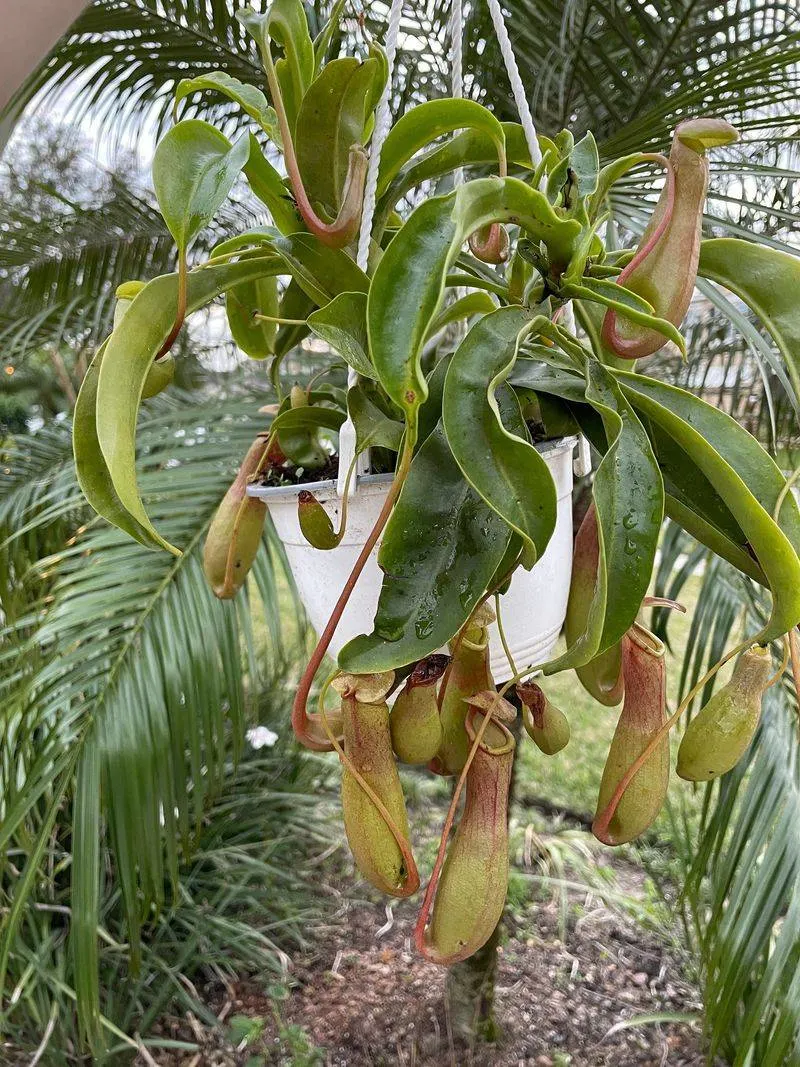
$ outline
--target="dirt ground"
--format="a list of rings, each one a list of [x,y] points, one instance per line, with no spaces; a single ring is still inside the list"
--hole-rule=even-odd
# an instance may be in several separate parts
[[[664,937],[631,917],[631,909],[604,902],[595,892],[532,882],[517,884],[500,954],[495,1013],[500,1032],[497,1043],[470,1048],[453,1039],[444,995],[446,971],[417,957],[411,945],[416,900],[396,902],[389,908],[343,869],[324,881],[340,902],[333,919],[312,932],[311,949],[294,960],[285,982],[285,999],[275,1002],[275,990],[244,982],[208,991],[209,1004],[222,1021],[218,1029],[202,1029],[196,1020],[173,1022],[169,1036],[193,1040],[203,1051],[157,1062],[184,1067],[329,1067],[442,1067],[469,1065],[476,1067],[626,1067],[636,1065],[699,1067],[706,1062],[699,1025],[692,1020],[701,1010],[697,991],[686,979],[681,958]],[[614,858],[614,885],[628,901],[646,894],[642,869]],[[659,1022],[625,1029],[621,1024],[634,1017],[668,1013],[686,1016],[678,1023]]]

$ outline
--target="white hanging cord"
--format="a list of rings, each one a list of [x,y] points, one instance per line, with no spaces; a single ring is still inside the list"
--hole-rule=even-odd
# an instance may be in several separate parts
[[[464,30],[463,9],[463,0],[452,0],[451,18],[449,27],[451,71],[451,96],[456,99],[463,98],[463,34]],[[459,187],[463,182],[463,168],[459,167],[454,173],[454,186]]]
[[[382,148],[391,126],[391,98],[393,75],[404,0],[392,0],[385,42],[385,50],[387,61],[387,79],[377,107],[365,186],[356,262],[364,272],[368,271],[371,236],[375,210],[380,159]],[[369,466],[368,451],[358,457],[355,474],[347,487],[347,475],[355,455],[356,443],[355,429],[349,414],[339,431],[339,464],[337,484],[337,496],[343,497],[346,490],[351,498],[357,489],[357,476],[366,472]],[[358,373],[350,367],[347,379],[348,390],[358,383]]]
[[[503,14],[498,0],[487,0],[488,5],[507,73],[510,81],[516,107],[520,117],[529,151],[534,168],[540,163],[542,157],[530,108],[525,92]]]
[[[368,266],[371,234],[374,217],[380,159],[382,148],[391,126],[391,102],[392,83],[403,4],[403,0],[392,0],[385,43],[388,73],[387,80],[378,104],[367,172],[357,254],[357,265],[366,272]]]
[[[487,0],[488,6],[514,97],[515,105],[519,115],[533,166],[537,167],[541,161],[542,157],[530,108],[499,0]],[[591,469],[591,463],[588,453],[588,443],[585,438],[579,437],[579,452],[574,464],[576,474],[584,475]],[[565,328],[574,334],[576,330],[575,316],[572,302],[568,301],[564,306],[563,317]],[[542,185],[546,181],[543,174]]]
[[[449,31],[451,52],[450,59],[452,67],[451,80],[451,93],[453,98],[462,98],[463,92],[463,0],[452,0],[452,7]]]
[[[449,33],[451,72],[450,82],[451,96],[455,99],[461,99],[463,95],[463,38],[464,30],[463,7],[463,0],[452,0],[449,27]],[[451,334],[455,343],[459,343],[467,333],[466,322],[452,324]],[[464,169],[460,167],[454,171],[453,178],[454,188],[461,186],[464,181]],[[458,300],[466,294],[467,288],[459,286],[453,292],[453,299]]]

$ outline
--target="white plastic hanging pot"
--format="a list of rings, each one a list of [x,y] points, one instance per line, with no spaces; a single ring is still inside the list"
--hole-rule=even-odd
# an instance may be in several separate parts
[[[346,530],[341,544],[334,550],[323,552],[312,547],[303,537],[298,520],[298,494],[303,489],[311,491],[330,515],[335,528],[339,526],[341,502],[335,481],[327,481],[287,487],[248,487],[248,494],[264,500],[284,549],[296,585],[313,629],[319,634],[328,621],[343,586],[379,514],[392,480],[392,475],[370,475],[359,477],[356,491],[349,501]],[[558,503],[556,528],[545,552],[530,572],[518,567],[501,602],[502,621],[510,649],[518,667],[544,661],[553,648],[564,622],[570,581],[573,539],[572,518],[573,452],[579,440],[574,436],[537,445],[555,481]],[[348,602],[330,646],[330,655],[336,656],[343,645],[354,636],[371,632],[382,580],[377,560],[380,541],[370,556]],[[490,630],[491,668],[496,681],[506,680],[511,674],[496,624]]]

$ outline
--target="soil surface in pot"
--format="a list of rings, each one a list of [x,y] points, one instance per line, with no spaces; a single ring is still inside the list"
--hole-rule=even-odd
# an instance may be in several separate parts
[[[320,481],[335,480],[338,475],[338,456],[331,456],[323,468],[308,469],[289,465],[274,466],[255,479],[255,484],[266,487],[282,487],[306,484]]]
[[[336,480],[338,476],[339,460],[338,455],[332,455],[323,468],[308,469],[293,466],[289,463],[271,468],[255,479],[255,484],[265,487],[282,487],[306,484],[319,481]],[[527,424],[533,444],[538,444],[551,439],[545,433],[543,423],[530,421]],[[386,473],[392,468],[386,463],[379,463],[373,473]],[[382,453],[386,450],[378,450]]]

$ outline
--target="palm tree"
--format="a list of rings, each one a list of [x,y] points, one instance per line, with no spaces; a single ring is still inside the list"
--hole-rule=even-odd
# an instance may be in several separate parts
[[[800,80],[800,11],[781,0],[653,0],[613,6],[599,0],[507,0],[508,22],[539,130],[551,134],[567,124],[578,134],[591,127],[605,156],[646,148],[665,148],[675,124],[691,113],[723,114],[743,131],[743,139],[715,165],[707,224],[710,231],[749,235],[777,247],[789,247],[800,187],[793,125]],[[144,574],[135,550],[96,525],[83,534],[109,583],[123,575],[132,587],[99,626],[98,648],[54,666],[46,658],[56,638],[67,646],[97,610],[97,587],[86,582],[96,599],[80,600],[85,581],[75,545],[58,555],[58,596],[44,617],[43,668],[21,671],[21,693],[37,693],[37,734],[25,736],[20,762],[26,774],[4,841],[19,833],[30,860],[13,896],[11,920],[18,921],[60,799],[70,790],[76,798],[77,892],[86,905],[77,943],[87,955],[97,908],[92,888],[98,853],[90,846],[102,815],[109,820],[135,931],[141,901],[156,901],[159,874],[173,869],[168,834],[161,838],[150,797],[147,855],[131,863],[131,812],[112,790],[97,801],[98,764],[140,737],[125,696],[134,693],[157,724],[170,706],[183,730],[190,726],[169,682],[175,671],[187,686],[199,649],[231,649],[249,633],[246,615],[214,605],[214,632],[199,647],[189,608],[200,596],[190,554],[179,574],[167,560]],[[147,145],[168,120],[174,87],[180,78],[219,68],[246,81],[261,81],[257,56],[234,16],[242,0],[94,0],[10,104],[6,118],[58,103],[67,119],[88,120],[108,145]],[[92,347],[108,328],[114,285],[169,260],[145,194],[137,199],[123,185],[102,208],[112,225],[99,237],[91,205],[72,205],[77,243],[71,246],[66,229],[55,243],[0,260],[4,276],[2,337],[22,359],[35,348],[67,338]],[[689,369],[675,365],[676,379],[700,381],[712,355],[752,353],[764,372],[762,435],[776,443],[795,433],[797,404],[779,357],[734,301],[709,282],[700,290],[728,318],[728,326],[711,342],[699,317]],[[436,0],[407,7],[404,28],[408,36],[397,63],[396,104],[447,92],[447,2]],[[230,425],[215,452],[204,443],[168,480],[177,479],[179,508],[157,517],[195,544],[222,482],[207,477],[225,462]],[[505,118],[517,118],[485,6],[478,1],[468,8],[465,63],[468,89]],[[738,814],[735,784],[726,785],[708,801],[714,844],[700,850],[710,856],[730,832],[755,849],[759,829]],[[718,881],[716,912],[739,900],[737,938],[750,935],[765,969],[776,950],[756,910],[739,906],[745,887]],[[642,202],[654,192],[648,179],[633,177],[613,192],[613,223],[624,241],[643,227]],[[155,765],[164,800],[183,802],[181,828],[196,810],[170,792],[183,780],[163,751],[124,748],[136,783]],[[779,850],[770,853],[774,917],[800,863],[800,847],[787,833]],[[781,782],[797,781],[796,751],[790,745],[753,764],[751,781],[779,773]],[[795,991],[788,979],[760,986],[759,1017],[786,1020],[786,997]],[[143,476],[157,498],[167,487],[167,473],[156,465],[166,437],[155,435]],[[75,693],[88,693],[91,710],[66,714],[53,704],[56,679]],[[201,735],[212,754],[223,722],[211,704],[203,705]],[[725,973],[711,955],[720,946],[699,938],[708,966],[710,998]],[[242,120],[224,104],[198,100],[188,108],[212,107],[214,120],[232,129]],[[781,969],[800,952],[800,934],[784,920]],[[43,501],[59,515],[80,514],[76,497],[52,498],[50,488]],[[343,32],[360,41],[357,3],[345,11]],[[731,1036],[752,1031],[752,1012],[743,1031],[736,1012],[725,1017]],[[171,407],[152,428],[180,425],[180,410]],[[96,993],[85,990],[82,1009],[97,1022]],[[229,660],[226,684],[241,694],[242,679]],[[265,556],[261,573],[262,594],[275,595]],[[140,614],[158,589],[164,613]],[[739,395],[754,395],[739,357]],[[709,579],[698,611],[707,613],[716,588]],[[40,632],[23,612],[28,641]],[[191,493],[195,484],[202,485],[202,507]],[[100,290],[107,298],[90,320]],[[90,740],[108,728],[104,746]],[[788,714],[781,704],[770,721]],[[774,827],[778,808],[763,823]],[[25,249],[24,211],[19,229]]]
[[[1,589],[4,618],[1,640],[3,728],[0,792],[3,802],[0,842],[6,859],[0,880],[4,909],[0,970],[25,996],[9,1017],[26,1013],[27,979],[37,944],[49,959],[48,935],[61,945],[59,930],[44,928],[37,908],[51,905],[71,916],[69,963],[52,990],[54,1006],[73,987],[83,1033],[100,1049],[102,1028],[114,1032],[105,1013],[130,1013],[131,1001],[117,1000],[106,959],[102,997],[97,974],[107,924],[118,928],[134,973],[143,955],[153,961],[153,938],[186,902],[194,858],[216,833],[233,840],[229,806],[209,822],[208,806],[251,780],[250,797],[257,778],[250,760],[234,771],[242,756],[245,726],[254,722],[265,692],[285,714],[281,683],[301,635],[279,620],[298,617],[273,538],[264,540],[245,599],[234,604],[214,599],[203,576],[201,554],[205,533],[238,459],[255,433],[257,404],[253,395],[228,400],[221,413],[219,401],[194,393],[153,401],[144,421],[142,475],[164,520],[186,550],[180,560],[151,553],[89,514],[74,475],[69,422],[57,422],[7,445],[3,452],[4,492],[0,505]],[[221,923],[229,923],[230,947],[257,955],[259,935],[262,969],[274,947],[255,927],[249,940],[237,927],[237,913],[263,899],[265,913],[283,922],[292,918],[268,892],[278,886],[268,858],[295,818],[301,798],[292,804],[293,782],[309,785],[312,775],[293,754],[275,759],[262,775],[258,823],[246,847],[257,847],[264,858],[240,856],[232,842],[217,873]],[[242,867],[228,885],[225,865]],[[236,826],[244,833],[249,814],[243,810]],[[254,630],[253,615],[264,616],[265,627]],[[284,798],[273,787],[280,773]]]

